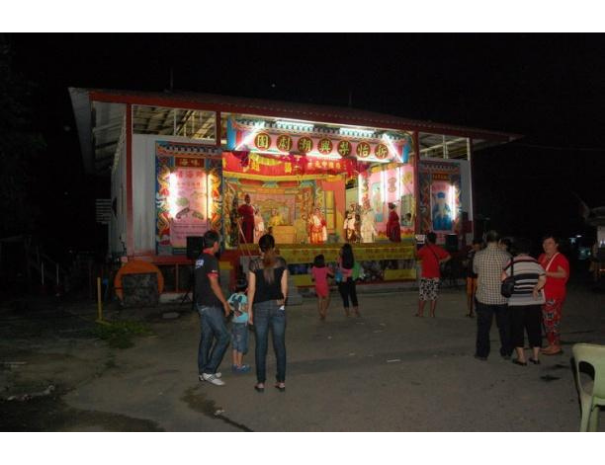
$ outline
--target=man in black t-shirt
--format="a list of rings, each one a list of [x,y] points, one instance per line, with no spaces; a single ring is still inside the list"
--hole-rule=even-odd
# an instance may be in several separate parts
[[[230,341],[230,336],[225,324],[225,318],[231,311],[230,307],[222,292],[219,282],[219,265],[216,257],[220,244],[220,235],[214,231],[207,231],[204,236],[205,247],[202,253],[195,262],[195,295],[196,307],[200,315],[201,329],[201,335],[198,353],[198,360],[199,380],[208,382],[214,385],[221,386],[225,384],[221,379],[221,373],[217,372]]]

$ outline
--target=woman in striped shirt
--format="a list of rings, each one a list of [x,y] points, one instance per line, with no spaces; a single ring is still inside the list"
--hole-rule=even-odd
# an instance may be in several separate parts
[[[516,255],[504,268],[502,276],[503,281],[512,274],[515,283],[513,293],[508,301],[511,318],[512,342],[518,357],[512,363],[523,366],[527,365],[524,349],[524,330],[526,330],[533,356],[528,359],[533,364],[540,364],[539,356],[542,343],[541,326],[541,305],[545,303],[543,288],[546,282],[545,271],[537,261],[529,255],[531,244],[526,239],[519,239],[514,241],[513,245]]]

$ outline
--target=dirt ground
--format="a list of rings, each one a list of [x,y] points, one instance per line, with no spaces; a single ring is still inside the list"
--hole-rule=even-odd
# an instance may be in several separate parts
[[[115,349],[94,335],[95,304],[79,301],[31,300],[5,303],[0,311],[0,430],[5,431],[467,431],[578,431],[581,414],[571,366],[571,346],[579,341],[605,344],[605,295],[592,292],[582,285],[571,286],[562,321],[564,355],[543,358],[542,366],[519,367],[499,357],[496,327],[492,327],[492,353],[487,363],[473,359],[476,320],[465,317],[465,296],[462,288],[443,290],[435,319],[414,317],[417,296],[413,290],[360,295],[362,318],[346,318],[334,293],[327,322],[319,322],[313,298],[288,308],[287,346],[288,354],[287,392],[281,393],[268,385],[264,395],[254,392],[255,374],[235,375],[230,372],[230,348],[221,367],[226,386],[216,387],[197,381],[196,355],[199,338],[199,317],[186,305],[165,305],[152,309],[106,311],[109,320],[137,320],[149,326],[154,334],[135,338],[133,348]],[[269,381],[275,373],[272,353],[267,360]],[[245,361],[253,365],[254,337],[250,337],[250,351]],[[164,319],[162,314],[177,311],[179,318]],[[599,431],[605,431],[602,412]]]

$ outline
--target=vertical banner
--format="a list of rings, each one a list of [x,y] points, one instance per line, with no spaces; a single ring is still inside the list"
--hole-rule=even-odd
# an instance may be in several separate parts
[[[422,232],[432,231],[437,232],[440,237],[446,235],[460,232],[461,222],[461,181],[460,168],[458,164],[422,160],[420,164],[419,176],[420,182],[420,204],[421,228]]]
[[[167,142],[156,142],[156,251],[158,255],[180,255],[186,253],[187,236],[201,236],[209,229],[220,231],[222,226],[221,219],[221,158],[196,155],[195,144],[175,144]]]

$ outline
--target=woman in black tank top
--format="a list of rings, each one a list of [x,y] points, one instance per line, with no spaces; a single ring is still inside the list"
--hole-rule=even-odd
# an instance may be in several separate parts
[[[256,340],[255,356],[257,383],[254,387],[257,392],[264,392],[266,377],[266,358],[268,346],[268,333],[271,328],[273,343],[277,365],[276,382],[275,387],[281,392],[285,392],[286,352],[285,341],[287,285],[288,275],[287,264],[282,258],[276,255],[274,237],[268,234],[260,237],[259,244],[261,257],[250,262],[248,281],[248,300],[252,305],[249,312],[249,323],[254,325]]]

